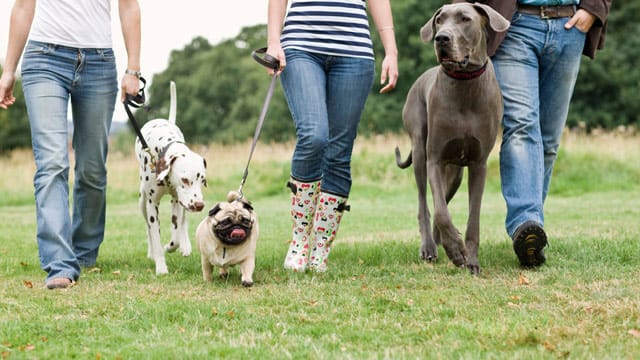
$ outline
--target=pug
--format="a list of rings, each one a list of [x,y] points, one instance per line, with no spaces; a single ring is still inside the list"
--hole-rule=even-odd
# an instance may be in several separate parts
[[[236,191],[231,191],[227,197],[227,201],[218,203],[210,210],[208,216],[199,223],[196,232],[196,242],[201,255],[201,262],[204,281],[212,282],[212,271],[214,266],[220,267],[219,276],[223,278],[228,276],[228,268],[234,265],[239,265],[241,275],[242,285],[250,288],[253,284],[252,277],[255,265],[255,253],[259,230],[258,218],[250,202],[243,198]]]

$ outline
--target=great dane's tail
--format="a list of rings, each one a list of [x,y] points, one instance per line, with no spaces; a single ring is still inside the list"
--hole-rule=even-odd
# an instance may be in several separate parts
[[[400,152],[399,147],[396,146],[395,151],[395,153],[396,163],[399,168],[404,169],[412,165],[412,152],[410,151],[408,156],[406,160],[402,161]]]
[[[177,103],[176,86],[174,81],[170,81],[170,108],[168,120],[174,125],[176,121]]]

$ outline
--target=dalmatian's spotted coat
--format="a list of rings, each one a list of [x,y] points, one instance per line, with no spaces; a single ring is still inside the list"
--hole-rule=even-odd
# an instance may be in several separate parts
[[[179,248],[182,256],[190,256],[192,248],[188,233],[186,212],[200,212],[205,206],[202,193],[202,186],[206,186],[206,161],[199,155],[191,151],[184,142],[184,137],[180,129],[175,125],[176,115],[176,95],[175,82],[170,82],[171,97],[169,119],[157,119],[149,121],[142,127],[141,132],[149,147],[148,152],[143,149],[140,140],[136,138],[135,149],[139,162],[140,184],[140,194],[139,205],[147,225],[148,245],[148,257],[155,261],[156,274],[163,274],[168,273],[165,257],[165,252],[172,252]],[[164,248],[161,244],[159,210],[160,200],[166,193],[171,195],[171,240]]]

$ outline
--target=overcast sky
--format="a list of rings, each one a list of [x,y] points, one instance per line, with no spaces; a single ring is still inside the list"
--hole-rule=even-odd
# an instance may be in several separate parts
[[[236,36],[242,27],[266,23],[267,17],[267,0],[181,0],[177,1],[167,0],[139,0],[142,14],[142,39],[141,64],[143,75],[149,79],[156,73],[165,69],[168,64],[170,52],[175,49],[181,49],[196,36],[202,36],[208,39],[210,43],[216,44],[223,40]],[[114,48],[116,54],[120,78],[126,67],[126,54],[122,38],[117,8],[118,0],[112,0],[112,25]],[[14,0],[0,0],[0,59],[5,59],[10,15]],[[124,111],[116,114],[115,119],[120,120]]]

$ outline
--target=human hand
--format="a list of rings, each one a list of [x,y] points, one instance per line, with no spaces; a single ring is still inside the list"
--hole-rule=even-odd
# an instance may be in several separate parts
[[[121,102],[124,102],[127,94],[134,96],[137,95],[140,89],[140,82],[137,77],[133,75],[125,74],[122,79],[121,84]]]
[[[283,71],[286,66],[286,60],[284,52],[279,43],[278,45],[269,45],[267,49],[266,54],[267,54],[275,58],[279,61],[279,68],[277,72],[278,75]],[[274,75],[275,72],[274,69],[268,68],[267,70],[269,74],[270,75]]]
[[[14,74],[5,71],[0,78],[0,108],[6,109],[10,106],[15,103],[15,98],[13,95],[13,90],[15,82],[15,78]]]
[[[397,56],[392,56],[386,55],[382,63],[381,75],[381,79],[380,84],[385,85],[383,84],[387,83],[378,93],[386,93],[394,89],[396,85],[399,74],[398,69],[397,60]]]
[[[565,29],[570,29],[575,26],[579,30],[584,33],[588,32],[594,23],[596,19],[596,17],[587,11],[583,9],[578,9],[574,16],[570,18],[568,22],[564,24]]]

